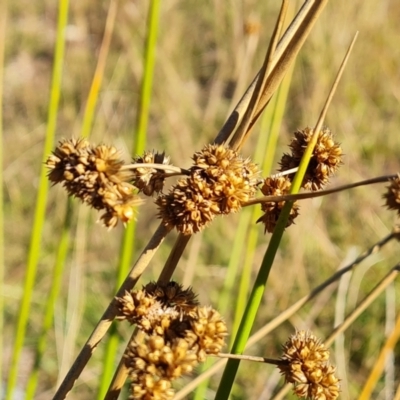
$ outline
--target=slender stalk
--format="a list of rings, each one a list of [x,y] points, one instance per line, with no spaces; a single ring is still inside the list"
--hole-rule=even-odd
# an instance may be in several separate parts
[[[160,164],[154,163],[135,163],[131,164],[127,164],[121,167],[121,170],[132,170],[140,168],[151,168],[168,172],[174,172],[176,176],[177,175],[188,175],[190,171],[171,165]]]
[[[267,176],[270,174],[276,150],[280,128],[282,121],[291,79],[293,68],[291,68],[288,74],[282,82],[282,84],[262,119],[261,132],[268,131],[269,135],[261,134],[256,147],[255,162],[262,164],[262,175]],[[255,249],[258,243],[259,231],[256,227],[256,221],[258,220],[260,212],[256,207],[252,210],[251,225],[246,245],[246,255],[241,276],[241,281],[237,298],[238,302],[235,308],[235,316],[232,331],[232,341],[235,335],[245,308],[245,303],[248,297],[250,277],[253,264]],[[268,120],[269,126],[265,126]],[[241,306],[240,302],[244,303]]]
[[[0,6],[0,144],[1,142],[0,151],[0,293],[4,293],[4,276],[5,272],[4,261],[4,251],[5,247],[4,242],[4,204],[3,189],[4,191],[3,174],[4,169],[3,166],[3,86],[4,64],[5,39],[7,16],[7,0],[5,0]],[[0,296],[0,360],[4,360],[3,353],[4,311],[4,296]],[[3,376],[2,363],[0,363],[0,383]]]
[[[132,137],[134,141],[132,151],[132,155],[143,153],[146,147],[148,120],[149,122],[150,106],[156,57],[156,48],[159,24],[160,4],[160,0],[151,0],[149,4],[149,9],[147,23],[148,30],[145,45],[143,75],[138,106],[138,114],[136,122],[136,127]],[[125,229],[120,250],[117,277],[117,288],[126,274],[132,259],[134,249],[136,222],[132,221]],[[119,342],[119,338],[114,328],[110,333],[105,352],[105,358],[103,364],[103,374],[97,398],[102,399],[106,392],[113,373],[113,369],[115,364],[115,355]]]
[[[105,396],[103,400],[114,400],[118,399],[118,397],[124,385],[128,375],[128,370],[125,364],[124,355],[123,355],[113,376],[112,380]],[[125,354],[128,349],[131,342],[136,338],[140,341],[144,336],[143,332],[139,331],[136,326],[129,340],[124,353]]]
[[[272,359],[264,357],[245,355],[233,354],[223,353],[219,353],[214,357],[223,358],[241,360],[248,361],[264,363],[275,365],[278,365],[287,364],[287,361],[283,360],[276,359]]]
[[[65,44],[65,30],[67,25],[69,4],[69,0],[59,0],[59,5],[55,51],[55,55],[52,76],[46,135],[43,151],[41,170],[34,214],[34,218],[30,242],[23,291],[23,295],[19,309],[19,313],[11,362],[5,399],[9,400],[13,399],[13,393],[17,381],[18,371],[18,366],[26,334],[26,330],[30,312],[30,308],[40,251],[41,238],[45,215],[48,189],[47,169],[44,164],[47,157],[53,147],[57,118],[60,97]]]
[[[171,278],[177,264],[191,236],[180,235],[177,240],[170,254],[158,279],[159,284],[167,283]],[[111,383],[104,400],[108,400],[117,399],[118,396],[128,375],[128,371],[124,362],[124,357],[123,355],[115,372]],[[139,341],[143,336],[143,332],[139,331],[136,328],[128,344],[136,337]],[[126,347],[124,354],[126,353],[127,349]]]
[[[41,363],[47,344],[47,335],[53,324],[54,306],[59,293],[62,281],[65,261],[68,251],[70,240],[70,233],[72,216],[73,212],[72,199],[69,197],[68,202],[67,210],[62,230],[53,272],[52,283],[49,295],[46,304],[44,319],[42,330],[35,349],[35,356],[33,369],[29,378],[25,396],[25,400],[33,399],[36,391]]]
[[[258,274],[236,337],[232,349],[232,353],[236,354],[240,354],[244,349],[256,317],[257,312],[262,300],[269,274],[282,238],[293,203],[292,201],[288,201],[284,205],[263,260]],[[313,137],[307,147],[300,163],[299,169],[296,174],[291,185],[290,194],[298,193],[306,171],[322,125],[328,108],[345,66],[354,42],[354,39],[343,61],[315,128]],[[219,386],[216,397],[219,400],[228,399],[239,365],[239,360],[229,360],[226,367]]]
[[[152,258],[165,238],[169,231],[162,223],[160,225],[132,268],[130,272],[122,284],[97,325],[82,349],[57,391],[53,398],[55,400],[64,399],[72,388],[76,379],[78,378],[99,343],[103,338],[116,316],[115,297],[120,297],[124,295],[125,291],[131,290],[135,285],[145,269],[146,269]]]
[[[230,146],[235,149],[240,149],[244,142],[245,136],[249,134],[250,130],[248,129],[258,103],[265,88],[268,75],[271,70],[272,59],[274,55],[285,18],[289,4],[287,0],[282,0],[280,13],[277,19],[267,52],[262,66],[258,76],[256,85],[248,106],[241,122],[233,137],[230,142]]]
[[[291,194],[279,196],[265,196],[254,199],[251,200],[242,205],[244,207],[265,202],[294,201],[308,199],[325,196],[331,194],[339,192],[344,191],[358,187],[365,186],[378,183],[384,183],[397,178],[400,175],[396,174],[385,175],[361,181],[340,186],[335,188],[314,192]]]
[[[118,0],[110,0],[105,27],[104,33],[100,49],[96,67],[87,100],[83,117],[81,132],[81,137],[89,137],[93,123],[94,116],[99,96],[101,85],[103,80],[106,62],[109,52],[111,40],[118,8]]]

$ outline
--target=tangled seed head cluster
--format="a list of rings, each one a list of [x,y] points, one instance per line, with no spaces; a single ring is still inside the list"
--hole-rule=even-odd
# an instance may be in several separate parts
[[[335,368],[329,364],[329,353],[324,344],[309,331],[299,331],[288,339],[283,348],[284,353],[281,359],[286,362],[278,366],[286,381],[294,384],[294,393],[299,397],[309,398],[315,400],[334,400],[338,398],[340,389],[339,381],[335,376]]]
[[[217,311],[209,307],[200,307],[191,288],[185,290],[175,282],[164,284],[150,283],[141,290],[128,292],[121,298],[117,298],[118,319],[125,319],[135,324],[146,334],[143,342],[132,341],[125,355],[125,359],[132,383],[131,399],[171,399],[174,393],[171,387],[171,381],[184,374],[190,373],[197,364],[205,361],[207,354],[217,354],[223,346],[227,330],[226,325]]]
[[[318,139],[303,181],[302,187],[308,190],[321,190],[328,182],[330,177],[338,168],[342,163],[342,150],[339,144],[334,141],[333,135],[329,129],[326,128],[319,132]],[[291,154],[284,154],[280,162],[282,172],[299,166],[300,162],[305,150],[313,135],[313,129],[307,128],[296,132],[289,146],[291,150]]]
[[[265,232],[272,233],[275,228],[277,222],[282,209],[285,203],[283,200],[279,202],[266,202],[261,204],[261,208],[264,213],[257,221],[263,223],[265,227]],[[265,179],[261,188],[262,193],[266,196],[281,196],[289,193],[291,183],[290,179],[285,176],[279,177],[271,177]],[[294,223],[294,219],[299,215],[298,211],[299,207],[297,203],[294,203],[292,207],[286,227],[290,226]]]
[[[187,235],[201,231],[215,216],[237,212],[243,203],[251,199],[256,191],[258,172],[257,166],[248,159],[243,159],[233,150],[221,145],[208,145],[193,155],[194,165],[190,171],[190,176],[184,179],[179,180],[167,195],[161,195],[156,201],[159,208],[159,215],[166,226],[175,227],[180,232]]]
[[[391,180],[390,184],[386,189],[386,193],[382,196],[385,200],[385,204],[388,209],[397,211],[397,213],[400,217],[400,175],[397,176],[397,177],[392,180]]]
[[[69,195],[77,197],[90,206],[98,210],[106,210],[100,219],[109,228],[115,227],[119,219],[124,223],[134,219],[134,207],[142,202],[133,193],[134,187],[128,182],[131,177],[131,173],[122,169],[123,163],[119,158],[118,151],[112,146],[100,145],[93,148],[86,139],[61,140],[51,156],[47,159],[46,164],[50,168],[49,180],[55,184],[62,183]]]
[[[164,185],[165,177],[164,171],[159,171],[154,168],[149,168],[142,167],[134,169],[132,172],[133,176],[133,185],[139,189],[144,195],[150,196],[156,193],[160,193],[162,190]],[[146,151],[142,156],[138,156],[134,158],[133,162],[136,163],[158,164],[169,165],[170,163],[170,158],[165,156],[165,153],[160,153],[152,151]]]

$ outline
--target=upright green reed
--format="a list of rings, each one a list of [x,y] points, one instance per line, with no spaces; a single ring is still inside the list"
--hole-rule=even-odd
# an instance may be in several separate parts
[[[241,354],[244,350],[256,317],[257,312],[263,297],[271,268],[277,253],[294,201],[287,201],[283,207],[272,235],[257,276],[234,342],[231,351],[234,354]],[[291,185],[290,194],[295,194],[299,192],[315,146],[318,139],[318,135],[326,115],[326,113],[343,71],[351,50],[354,45],[357,35],[356,35],[352,42],[339,70],[337,77],[329,94],[318,121],[315,127],[313,135],[305,151]],[[239,365],[239,360],[230,359],[227,364],[222,377],[216,396],[216,400],[221,400],[228,399]]]
[[[53,321],[55,305],[60,291],[64,271],[65,263],[68,253],[70,241],[71,225],[73,214],[73,201],[70,197],[67,201],[67,207],[56,256],[51,283],[51,289],[46,301],[42,330],[36,345],[34,363],[28,382],[25,395],[25,400],[29,400],[34,398],[38,383],[40,368],[42,364],[42,360],[46,349],[48,334],[53,325]]]
[[[6,392],[6,400],[13,400],[13,394],[17,380],[20,357],[24,343],[30,308],[40,252],[42,230],[44,223],[45,213],[49,183],[47,177],[47,168],[42,163],[34,214],[34,218],[28,254],[27,264],[25,272],[25,278],[16,331],[11,363]],[[65,31],[68,19],[69,0],[60,0],[59,5],[56,40],[55,47],[55,55],[53,67],[48,113],[47,127],[42,159],[43,163],[47,158],[53,147],[55,134],[61,87],[65,45]]]
[[[34,365],[28,383],[26,393],[26,400],[33,399],[37,387],[42,358],[46,348],[46,344],[47,336],[53,324],[54,309],[56,300],[59,294],[70,243],[70,238],[73,214],[73,201],[70,197],[66,203],[66,208],[64,216],[64,220],[53,270],[52,282],[50,292],[46,302],[44,320],[42,330],[35,351],[35,356]],[[101,86],[104,74],[105,66],[110,44],[111,37],[117,9],[115,0],[111,0],[103,41],[100,50],[97,64],[88,96],[83,117],[81,132],[81,137],[89,137]]]
[[[258,241],[259,231],[259,227],[255,227],[256,220],[259,216],[260,212],[256,206],[251,209],[246,209],[242,210],[239,220],[238,226],[236,230],[232,253],[229,262],[225,276],[224,286],[221,294],[218,300],[218,309],[222,315],[226,315],[228,304],[235,304],[236,301],[233,323],[230,332],[231,340],[233,341],[247,302],[248,293],[250,286],[250,277],[255,248]],[[267,176],[271,171],[278,141],[279,132],[283,118],[287,97],[289,91],[292,69],[283,80],[280,87],[270,103],[269,107],[264,114],[261,120],[260,133],[257,143],[255,153],[253,158],[255,162],[262,164],[262,176]],[[204,399],[209,380],[205,380],[197,389],[195,395],[194,400],[199,400]],[[239,291],[233,287],[238,274],[239,265],[244,265],[240,273],[240,277]],[[202,367],[201,371],[205,371],[212,365],[214,360],[208,360]],[[244,264],[242,261],[242,256],[244,256]]]
[[[143,62],[143,74],[137,111],[138,112],[133,138],[132,155],[140,154],[144,152],[146,148],[148,123],[149,119],[153,82],[155,64],[156,60],[156,48],[159,25],[159,17],[161,4],[160,0],[152,0],[149,5],[146,40],[144,49]],[[102,377],[97,396],[98,400],[103,399],[115,370],[115,358],[120,340],[115,325],[112,325],[106,346],[103,367]],[[120,250],[115,291],[119,288],[128,273],[134,251],[135,241],[136,222],[132,221],[125,229]]]
[[[262,176],[270,176],[272,169],[272,164],[274,160],[278,141],[279,133],[285,109],[293,68],[293,66],[283,80],[281,85],[264,114],[261,121],[261,131],[254,156],[254,160],[262,166]],[[231,345],[236,333],[241,319],[246,306],[248,295],[250,288],[250,281],[255,251],[258,241],[260,230],[255,224],[260,215],[259,207],[254,207],[251,211],[251,216],[248,236],[247,241],[243,243],[245,251],[243,266],[238,293],[236,297],[237,301],[232,328]],[[268,132],[268,134],[263,134],[263,132]]]
[[[4,204],[3,192],[4,188],[3,179],[3,127],[3,85],[4,63],[5,39],[7,12],[7,1],[4,1],[0,7],[0,145],[0,220],[0,293],[4,293],[3,286],[4,288],[4,212],[3,206]],[[0,294],[0,360],[2,360],[3,356],[4,308],[4,297]],[[0,363],[0,389],[2,386],[2,379],[3,375],[2,367],[2,363]]]

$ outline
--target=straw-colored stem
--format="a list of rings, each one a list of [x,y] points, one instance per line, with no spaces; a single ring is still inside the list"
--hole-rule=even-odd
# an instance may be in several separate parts
[[[126,291],[129,291],[133,288],[147,266],[170,230],[161,223],[159,227],[140,256],[116,294],[104,313],[102,317],[79,354],[57,391],[53,398],[55,400],[64,399],[72,388],[76,379],[78,378],[99,343],[105,335],[116,315],[116,301],[115,297],[120,297],[124,295]]]
[[[275,365],[280,365],[287,364],[287,361],[283,360],[276,359],[272,359],[264,357],[246,355],[242,355],[225,353],[219,353],[214,357],[232,359],[255,362],[264,363]]]
[[[96,67],[90,89],[84,112],[81,133],[81,137],[88,137],[90,134],[93,122],[94,115],[99,96],[99,93],[104,75],[105,68],[110,46],[113,31],[118,8],[118,0],[110,0],[102,43],[100,49]]]
[[[333,331],[324,342],[327,347],[331,345],[337,336],[345,331],[361,314],[361,313],[365,311],[388,286],[388,285],[392,283],[399,273],[400,271],[400,263],[399,263],[389,271],[389,272],[361,302],[349,316],[337,327]]]
[[[149,8],[147,20],[147,28],[143,59],[143,74],[137,108],[138,112],[133,137],[132,155],[140,154],[145,151],[147,136],[147,130],[150,112],[155,63],[156,59],[156,48],[159,24],[160,4],[160,0],[151,0],[149,3]],[[126,274],[131,262],[134,251],[134,247],[136,226],[136,221],[132,221],[125,229],[120,250],[118,266],[117,288]],[[119,340],[117,333],[112,331],[106,346],[105,361],[102,379],[98,394],[98,399],[103,398],[112,375],[114,362],[114,356]]]
[[[187,235],[187,236],[180,234],[177,239],[175,245],[172,250],[158,279],[158,283],[160,284],[168,282],[171,278],[178,262],[181,257],[184,250],[191,236]],[[115,373],[111,384],[106,396],[103,400],[110,400],[117,399],[120,392],[127,377],[127,369],[124,363],[122,358]],[[130,342],[138,334],[136,329],[132,336]]]
[[[131,164],[128,164],[121,167],[121,170],[132,170],[140,168],[151,168],[168,172],[174,172],[177,174],[184,175],[188,175],[190,171],[171,165],[160,164],[154,163],[135,163]]]
[[[242,205],[242,207],[245,207],[257,204],[268,202],[293,201],[303,200],[308,199],[325,196],[331,194],[339,192],[344,191],[358,187],[365,186],[378,183],[384,183],[397,178],[399,174],[391,174],[389,175],[385,175],[361,181],[340,186],[330,189],[313,192],[301,193],[284,195],[280,196],[265,196],[250,200]]]
[[[243,145],[245,136],[249,133],[248,129],[256,108],[266,84],[267,78],[271,69],[272,59],[275,52],[276,48],[288,7],[288,0],[283,0],[281,6],[280,13],[277,19],[264,62],[258,75],[256,85],[248,106],[241,122],[230,142],[230,147],[236,150],[240,149]]]
[[[125,359],[124,357],[128,349],[131,342],[136,339],[136,340],[141,341],[144,337],[144,333],[138,330],[137,326],[133,332],[129,340],[125,350],[116,370],[113,377],[107,392],[103,400],[116,400],[118,397],[123,387],[128,376],[128,369],[126,366]]]
[[[158,279],[158,283],[163,284],[161,283],[166,283],[170,280],[181,257],[192,235],[187,235],[179,234],[179,235],[171,252]]]
[[[168,282],[171,278],[177,264],[191,236],[180,235],[177,240],[172,250],[158,279],[158,283],[164,283]],[[123,386],[128,375],[128,371],[124,363],[123,356],[120,361],[104,400],[112,400],[117,399],[120,392]],[[136,329],[132,335],[129,343],[141,332]],[[126,349],[124,353],[125,355]]]
[[[31,233],[23,290],[23,294],[19,308],[19,313],[9,373],[5,399],[10,400],[14,398],[13,394],[18,375],[18,367],[23,346],[26,335],[26,330],[30,312],[30,307],[40,253],[40,247],[42,231],[44,223],[49,182],[47,176],[48,171],[45,165],[46,160],[53,147],[61,89],[62,74],[62,70],[64,58],[65,40],[65,30],[67,25],[69,4],[69,0],[60,0],[59,5],[56,40],[55,47],[55,53],[52,76],[46,135],[43,151],[42,162],[35,208],[33,225]]]
[[[328,1],[329,0],[306,0],[279,42],[275,52],[271,61],[271,70],[268,76],[268,82],[264,88],[264,92],[259,100],[255,114],[250,125],[250,130],[260,115],[275,91],[287,70],[294,61],[299,51],[315,23]],[[221,129],[216,138],[214,143],[222,143],[228,141],[229,137],[243,117],[256,86],[258,77],[257,75]]]
[[[377,359],[374,363],[374,365],[358,399],[361,400],[366,400],[371,398],[372,392],[378,381],[385,367],[385,363],[387,359],[388,354],[393,351],[400,338],[400,316],[399,314],[394,328],[387,339]]]

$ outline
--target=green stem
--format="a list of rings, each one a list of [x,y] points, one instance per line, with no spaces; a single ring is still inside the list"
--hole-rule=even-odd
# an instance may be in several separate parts
[[[72,215],[73,213],[72,198],[68,198],[67,204],[67,208],[65,216],[56,259],[53,274],[51,289],[50,293],[46,302],[46,307],[42,331],[36,346],[33,370],[29,378],[25,396],[25,400],[29,400],[34,398],[35,393],[38,381],[39,372],[42,360],[46,347],[47,335],[51,328],[53,323],[54,312],[56,300],[60,291],[65,263],[68,251],[70,240],[70,234]]]
[[[160,0],[152,0],[149,6],[148,21],[147,25],[148,29],[144,55],[144,69],[138,107],[138,114],[132,151],[132,155],[144,153],[147,140],[147,130],[149,118],[154,72],[156,57],[155,53],[159,26]],[[132,221],[125,230],[122,241],[118,269],[118,274],[116,286],[118,288],[128,273],[134,251],[134,247],[136,226],[136,221]],[[110,333],[105,352],[102,377],[97,399],[103,399],[113,375],[116,350],[118,346],[119,340],[116,329],[113,329]]]
[[[9,400],[13,399],[13,392],[17,381],[18,373],[18,366],[26,334],[26,330],[30,312],[30,308],[40,251],[42,230],[44,222],[48,190],[47,168],[45,167],[44,162],[53,148],[61,86],[65,44],[65,31],[67,24],[68,16],[69,0],[60,0],[58,17],[54,64],[53,67],[50,98],[46,135],[42,160],[42,165],[36,202],[32,232],[29,248],[23,293],[20,306],[16,332],[5,399]]]

